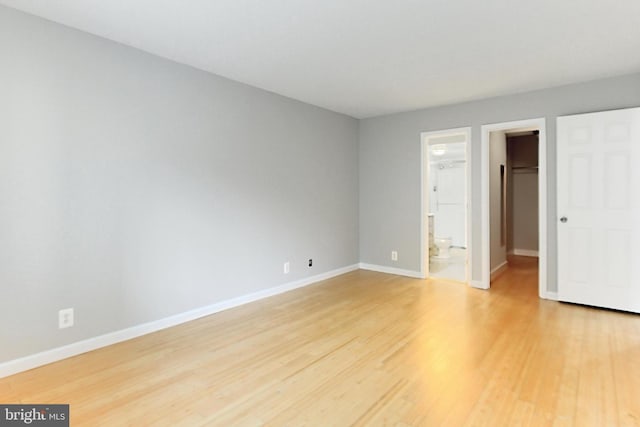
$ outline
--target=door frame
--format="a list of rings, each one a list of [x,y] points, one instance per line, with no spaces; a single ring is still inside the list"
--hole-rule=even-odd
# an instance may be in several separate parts
[[[539,297],[546,299],[558,299],[555,295],[547,291],[547,259],[548,255],[547,232],[548,209],[547,196],[547,151],[546,118],[536,118],[523,120],[491,124],[481,126],[481,194],[482,216],[482,278],[479,288],[490,289],[490,179],[489,175],[490,169],[490,133],[496,131],[507,131],[525,128],[529,129],[533,128],[539,130],[538,149],[538,218],[539,282]]]
[[[429,272],[428,251],[426,250],[427,240],[428,222],[427,217],[429,202],[429,186],[427,185],[427,179],[429,175],[429,152],[428,147],[430,138],[447,136],[464,135],[466,142],[465,152],[466,162],[465,166],[466,182],[465,234],[467,246],[465,272],[465,279],[464,283],[471,284],[472,246],[471,209],[471,204],[473,188],[472,184],[471,131],[471,126],[435,131],[429,131],[421,132],[420,136],[421,146],[421,209],[420,232],[420,274],[421,278],[429,278]]]

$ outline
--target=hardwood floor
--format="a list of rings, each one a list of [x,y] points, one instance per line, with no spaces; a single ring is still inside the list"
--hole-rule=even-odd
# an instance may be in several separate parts
[[[308,426],[381,425],[400,426],[476,425],[499,426],[640,426],[640,316],[542,300],[537,297],[537,269],[533,259],[514,258],[509,269],[485,292],[452,282],[419,280],[360,270],[331,280],[0,380],[0,403],[71,403],[71,425],[106,426],[133,425]]]

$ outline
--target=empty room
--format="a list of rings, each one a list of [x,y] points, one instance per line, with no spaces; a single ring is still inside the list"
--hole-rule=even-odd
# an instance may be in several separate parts
[[[640,1],[438,2],[195,0],[0,0],[0,426],[640,426],[640,166],[640,98]]]

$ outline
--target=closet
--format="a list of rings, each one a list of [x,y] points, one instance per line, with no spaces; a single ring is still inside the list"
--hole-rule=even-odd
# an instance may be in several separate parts
[[[527,131],[506,134],[507,147],[505,189],[506,194],[504,207],[506,218],[504,231],[507,249],[507,253],[511,255],[528,256],[538,256],[538,158],[538,131]]]

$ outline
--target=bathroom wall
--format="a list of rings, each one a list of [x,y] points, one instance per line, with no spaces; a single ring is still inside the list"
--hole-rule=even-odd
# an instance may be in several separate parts
[[[431,156],[429,177],[430,195],[429,201],[430,213],[434,213],[434,234],[436,238],[452,238],[452,246],[467,247],[465,228],[466,229],[465,217],[466,199],[466,172],[465,153],[466,143],[446,143],[447,153],[441,156]]]

